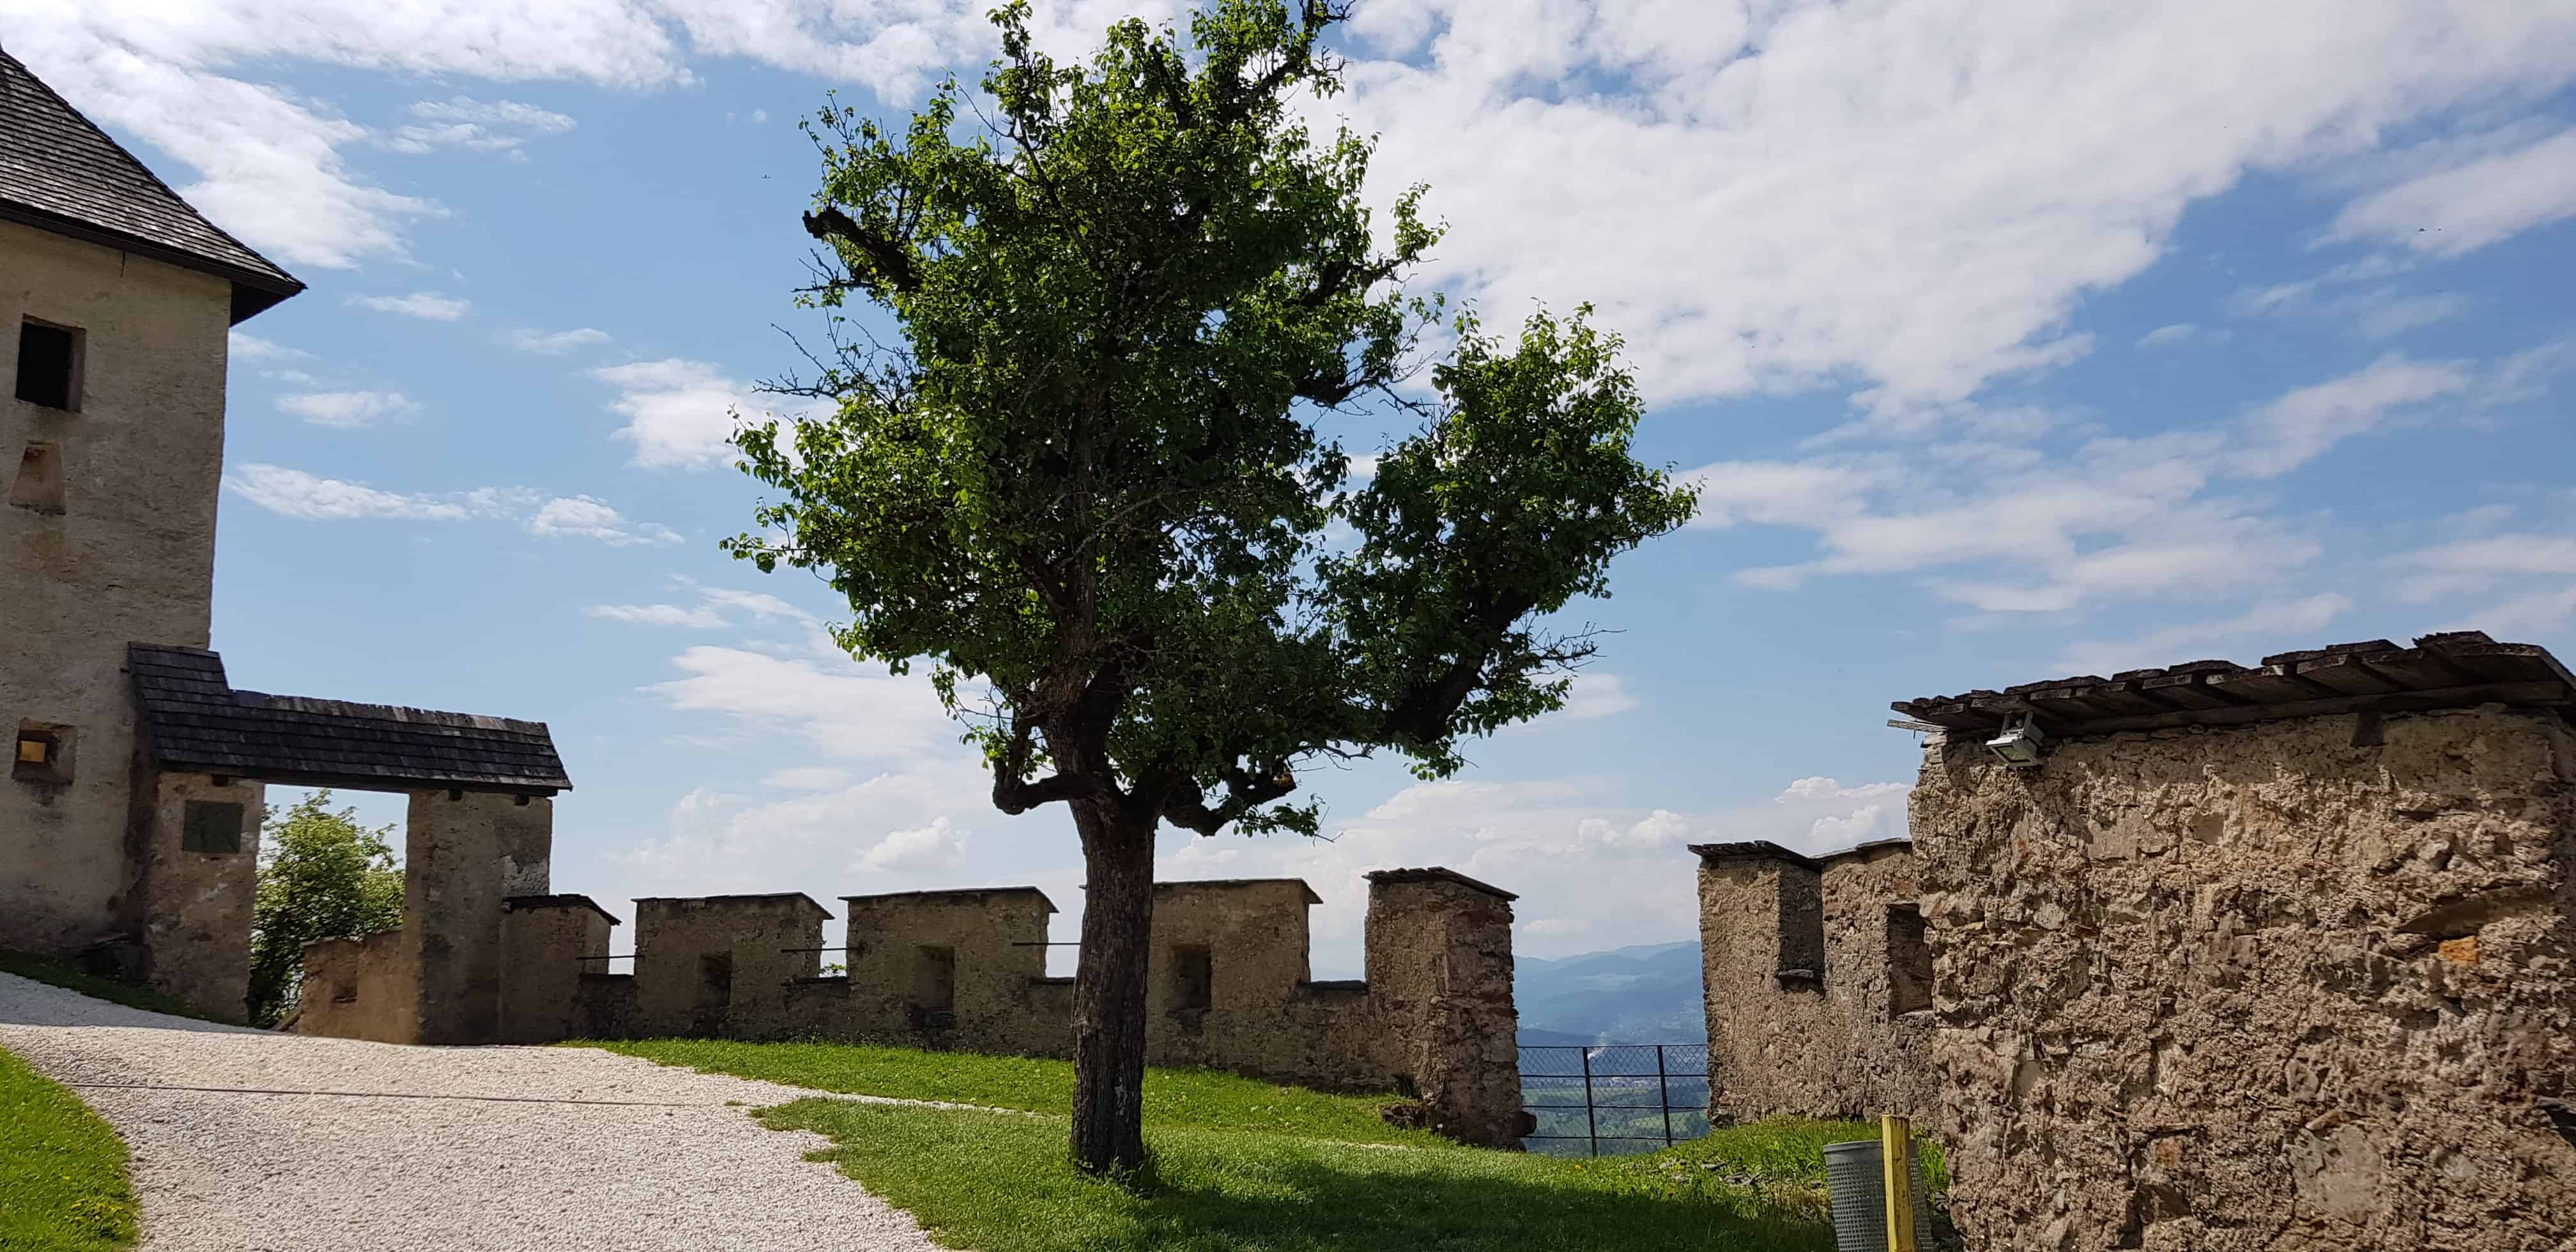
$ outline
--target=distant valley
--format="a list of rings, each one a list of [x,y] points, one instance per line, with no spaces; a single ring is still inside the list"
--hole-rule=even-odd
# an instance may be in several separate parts
[[[1514,990],[1524,1044],[1675,1043],[1705,1040],[1699,942],[1682,942],[1628,947],[1555,959],[1517,958]]]

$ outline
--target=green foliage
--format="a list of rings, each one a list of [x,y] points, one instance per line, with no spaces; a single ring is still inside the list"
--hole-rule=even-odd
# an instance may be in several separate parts
[[[127,1149],[119,1137],[68,1090],[36,1073],[14,1055],[0,1050],[0,1248],[14,1252],[103,1252],[130,1247],[137,1237],[135,1202],[127,1177]]]
[[[1073,1071],[1070,1061],[836,1043],[658,1039],[584,1044],[661,1063],[832,1092],[934,1101],[1061,1115],[1070,1112]],[[1331,1095],[1203,1068],[1148,1068],[1142,1098],[1148,1123],[1308,1136],[1349,1142],[1422,1144],[1440,1142],[1426,1132],[1389,1127],[1378,1113],[1395,1095]]]
[[[1878,1139],[1881,1128],[1869,1122],[1782,1117],[1717,1129],[1705,1137],[1649,1155],[1602,1162],[1622,1172],[1622,1184],[1638,1194],[1671,1197],[1713,1194],[1747,1188],[1758,1191],[1772,1208],[1826,1220],[1831,1210],[1822,1149],[1829,1144]],[[1945,1158],[1935,1141],[1918,1135],[1917,1144],[1931,1192],[1945,1192],[1949,1185]]]
[[[1059,799],[1095,807],[1130,841],[1165,820],[1198,832],[1316,829],[1316,809],[1290,802],[1299,765],[1319,757],[1400,752],[1426,777],[1460,768],[1458,740],[1562,706],[1569,673],[1593,652],[1589,635],[1551,636],[1542,622],[1578,595],[1601,595],[1613,556],[1688,519],[1695,500],[1628,452],[1641,405],[1613,334],[1539,314],[1509,343],[1460,317],[1457,354],[1429,371],[1430,397],[1409,392],[1421,334],[1443,307],[1402,287],[1440,232],[1419,215],[1420,188],[1398,197],[1382,230],[1360,198],[1374,144],[1343,129],[1319,136],[1297,119],[1296,98],[1339,91],[1338,65],[1319,42],[1344,13],[1324,0],[1213,0],[1181,33],[1123,21],[1087,65],[1061,63],[1033,49],[1025,0],[995,10],[1004,52],[974,98],[952,80],[902,128],[829,106],[811,123],[825,166],[807,229],[828,247],[806,301],[826,312],[833,349],[780,389],[829,402],[830,412],[783,432],[775,422],[738,432],[745,471],[782,493],[755,513],[766,534],[728,541],[737,557],[824,572],[854,612],[838,643],[899,670],[921,658],[994,770],[996,804],[1009,813]],[[1354,488],[1344,451],[1315,428],[1320,412],[1375,398],[1414,409],[1424,423]],[[854,298],[890,312],[904,342],[883,346],[842,312]],[[960,698],[960,681],[989,683],[988,699]]]
[[[253,923],[251,977],[245,1006],[253,1025],[274,1026],[294,1008],[301,978],[304,946],[317,939],[360,935],[401,925],[404,878],[386,838],[392,827],[369,829],[357,824],[355,809],[330,810],[328,789],[312,792],[281,816],[272,805],[264,815]]]
[[[236,1025],[241,1019],[201,1008],[149,987],[89,973],[50,958],[0,948],[0,971],[71,990],[87,996],[152,1012]]]
[[[1551,1252],[1824,1252],[1834,1246],[1829,1229],[1805,1211],[1783,1215],[1749,1187],[1720,1187],[1673,1197],[1649,1193],[1615,1165],[1448,1146],[1400,1147],[1147,1123],[1152,1172],[1126,1186],[1085,1177],[1067,1163],[1058,1119],[870,1105],[815,1099],[761,1111],[772,1128],[817,1130],[836,1145],[816,1155],[915,1217],[942,1245],[997,1252],[1482,1252],[1499,1248],[1547,1249]]]

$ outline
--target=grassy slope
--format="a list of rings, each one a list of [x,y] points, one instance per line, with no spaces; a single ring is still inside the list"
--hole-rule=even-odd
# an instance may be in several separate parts
[[[666,1063],[829,1091],[976,1104],[1048,1114],[1037,1119],[808,1100],[761,1112],[770,1126],[819,1131],[837,1144],[820,1156],[919,1219],[945,1244],[988,1252],[1118,1251],[1305,1252],[1310,1249],[1560,1249],[1632,1252],[1831,1248],[1821,1152],[1825,1143],[1875,1137],[1869,1124],[1783,1119],[1731,1128],[1653,1156],[1588,1161],[1467,1149],[1382,1124],[1375,1114],[1390,1097],[1332,1096],[1211,1071],[1150,1069],[1144,1102],[1156,1177],[1132,1190],[1079,1178],[1065,1165],[1064,1126],[1071,1081],[1067,1062],[838,1044],[659,1040],[593,1045]],[[1937,1152],[1927,1163],[1941,1187]]]
[[[0,971],[75,991],[91,997],[149,1011],[228,1024],[240,1024],[240,1018],[221,1016],[150,988],[90,974],[56,960],[7,949],[0,949]]]
[[[804,1100],[761,1113],[771,1127],[823,1132],[837,1147],[816,1154],[921,1221],[941,1244],[992,1252],[1321,1252],[1327,1249],[1396,1252],[1544,1249],[1561,1252],[1823,1252],[1833,1246],[1829,1232],[1811,1221],[1775,1219],[1747,1188],[1714,1185],[1672,1198],[1639,1191],[1640,1176],[1618,1165],[1449,1147],[1411,1148],[1173,1126],[1148,1128],[1155,1177],[1135,1190],[1080,1178],[1067,1165],[1062,1120]]]
[[[1069,1115],[1073,1068],[1068,1061],[830,1043],[749,1043],[732,1041],[665,1039],[589,1044],[658,1062],[825,1091],[970,1104],[1059,1115]],[[1152,1068],[1144,1095],[1144,1114],[1149,1124],[1270,1132],[1366,1143],[1437,1143],[1428,1133],[1390,1128],[1378,1113],[1397,1096],[1333,1095],[1205,1069]]]
[[[0,1050],[0,1198],[0,1248],[13,1252],[98,1252],[129,1247],[136,1237],[135,1203],[126,1177],[126,1147],[110,1128],[64,1088],[31,1071],[20,1059]]]

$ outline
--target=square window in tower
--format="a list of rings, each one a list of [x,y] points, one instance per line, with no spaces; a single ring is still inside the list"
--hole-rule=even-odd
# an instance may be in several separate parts
[[[70,411],[79,409],[84,334],[80,329],[29,319],[22,320],[15,390],[17,399],[49,408]]]

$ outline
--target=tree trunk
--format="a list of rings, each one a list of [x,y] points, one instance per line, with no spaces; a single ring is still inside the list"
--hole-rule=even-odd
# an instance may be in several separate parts
[[[1087,875],[1074,1003],[1074,1085],[1071,1136],[1072,1158],[1078,1170],[1098,1176],[1137,1169],[1146,1161],[1141,1133],[1141,1089],[1144,1075],[1148,961],[1151,925],[1154,828],[1150,822],[1139,826],[1117,801],[1073,801],[1086,861]]]

